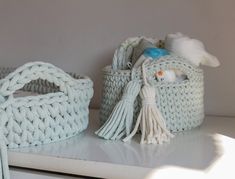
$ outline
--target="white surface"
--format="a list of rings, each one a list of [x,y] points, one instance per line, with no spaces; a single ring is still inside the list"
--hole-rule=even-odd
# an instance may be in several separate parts
[[[138,137],[130,143],[125,143],[118,141],[106,141],[95,136],[94,132],[98,127],[98,111],[92,110],[90,120],[90,126],[88,130],[77,136],[61,142],[35,147],[18,149],[9,151],[9,159],[10,165],[74,174],[89,176],[109,178],[151,178],[152,175],[165,178],[169,176],[179,175],[184,178],[190,176],[192,177],[197,176],[211,177],[220,176],[234,176],[233,163],[235,159],[235,129],[234,131],[235,122],[235,118],[216,117],[210,116],[206,118],[202,126],[191,131],[178,134],[169,144],[165,144],[161,146],[147,145],[140,145],[138,142]]]
[[[199,39],[204,42],[209,52],[218,57],[223,65],[217,69],[205,68],[205,85],[206,89],[205,94],[206,113],[210,114],[231,115],[235,116],[235,97],[234,93],[235,89],[235,84],[233,81],[235,74],[235,55],[234,51],[235,31],[234,14],[235,1],[231,0],[150,0],[146,1],[142,0],[99,0],[97,1],[91,0],[0,0],[0,66],[18,66],[28,61],[41,59],[55,64],[67,71],[72,71],[91,76],[95,83],[95,95],[92,102],[92,107],[98,107],[100,103],[102,85],[101,70],[106,64],[110,64],[115,48],[126,38],[141,35],[162,38],[168,33],[180,31],[191,36]]]
[[[62,175],[51,173],[40,171],[36,171],[27,169],[17,168],[11,168],[10,171],[10,175],[11,179],[85,179],[81,177],[75,177],[70,176]]]

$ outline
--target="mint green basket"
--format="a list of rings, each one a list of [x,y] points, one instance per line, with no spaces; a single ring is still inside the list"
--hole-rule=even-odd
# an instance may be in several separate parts
[[[14,148],[39,145],[65,139],[75,135],[87,128],[89,111],[88,112],[88,107],[90,100],[93,95],[93,82],[87,77],[80,76],[75,74],[68,74],[51,64],[42,62],[31,62],[33,63],[28,63],[14,70],[13,68],[0,68],[2,79],[0,81],[0,128],[2,129],[5,142],[8,148]],[[19,90],[30,91],[40,94],[36,96],[14,97],[14,92]],[[8,74],[10,71],[14,71],[12,73]]]
[[[31,62],[33,63],[28,63],[16,69],[12,68],[1,68],[0,71],[0,127],[0,178],[6,179],[10,178],[7,155],[7,148],[15,148],[40,145],[66,139],[75,135],[87,128],[88,124],[88,117],[89,113],[88,108],[89,102],[93,95],[93,82],[87,77],[80,76],[75,74],[68,74],[51,64],[42,62]],[[38,93],[39,95],[35,96],[15,97],[14,94],[18,90],[29,91]]]
[[[173,54],[169,55],[165,56],[156,61],[154,61],[146,67],[148,81],[154,86],[155,86],[157,97],[156,103],[166,121],[167,128],[171,131],[174,132],[182,131],[190,129],[200,125],[203,121],[204,117],[204,93],[203,70],[187,62],[187,60]],[[131,38],[126,41],[116,50],[112,66],[108,66],[103,69],[103,86],[100,119],[102,124],[107,120],[116,104],[122,96],[123,90],[127,83],[131,80],[131,76],[136,79],[140,79],[142,84],[142,76],[140,68],[133,72],[127,69],[130,61],[131,53],[133,49],[140,41],[141,37]],[[187,75],[187,79],[180,82],[158,82],[155,78],[155,73],[161,70],[170,70],[172,69],[177,69]],[[138,96],[135,101],[134,116],[135,121],[140,111],[141,101]]]

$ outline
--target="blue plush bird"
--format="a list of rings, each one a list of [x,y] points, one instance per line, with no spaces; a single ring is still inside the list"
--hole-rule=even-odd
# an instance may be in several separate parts
[[[134,68],[136,68],[140,66],[146,59],[156,60],[163,56],[168,55],[169,55],[169,52],[165,49],[163,49],[155,47],[152,47],[144,49],[144,52],[143,53],[139,58],[134,65]]]

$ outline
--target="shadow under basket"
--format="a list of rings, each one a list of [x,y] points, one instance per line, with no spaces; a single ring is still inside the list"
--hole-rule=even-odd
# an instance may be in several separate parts
[[[3,137],[8,148],[14,148],[32,146],[49,143],[68,138],[77,134],[87,128],[89,111],[88,108],[90,101],[93,95],[93,82],[87,77],[74,74],[68,74],[51,64],[42,62],[31,62],[33,63],[28,63],[16,69],[12,68],[0,68],[0,78],[1,76],[0,85],[0,127]],[[19,90],[34,92],[39,95],[33,96],[15,97],[15,92]]]
[[[155,87],[156,91],[156,103],[166,121],[167,128],[172,132],[176,132],[181,131],[188,130],[195,127],[200,125],[203,121],[204,117],[204,89],[203,74],[203,70],[190,64],[184,59],[181,57],[173,55],[168,55],[161,58],[157,61],[154,61],[147,65],[146,69],[148,81]],[[123,90],[126,85],[131,79],[131,70],[113,70],[111,66],[108,66],[103,69],[103,83],[102,98],[100,115],[100,119],[102,124],[107,120],[116,104],[120,99],[122,95]],[[155,79],[155,72],[162,70],[170,70],[172,69],[176,69],[182,72],[187,75],[187,79],[183,81],[179,82],[160,82]],[[137,118],[140,110],[141,105],[141,101],[139,95],[135,101],[134,112],[134,122]],[[141,70],[137,69],[133,77],[140,80],[140,83],[142,83],[142,77]]]

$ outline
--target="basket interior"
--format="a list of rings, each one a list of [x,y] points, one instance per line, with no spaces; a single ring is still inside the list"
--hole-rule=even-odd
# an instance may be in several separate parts
[[[14,97],[31,96],[35,96],[41,94],[46,94],[51,93],[60,92],[60,90],[59,86],[55,85],[55,84],[48,81],[49,80],[38,79],[36,80],[34,80],[28,83],[22,88],[14,93]],[[4,79],[7,75],[15,70],[15,68],[11,68],[10,67],[6,68],[0,68],[0,79]],[[85,79],[85,77],[77,74],[76,73],[68,72],[69,75],[75,79]]]

